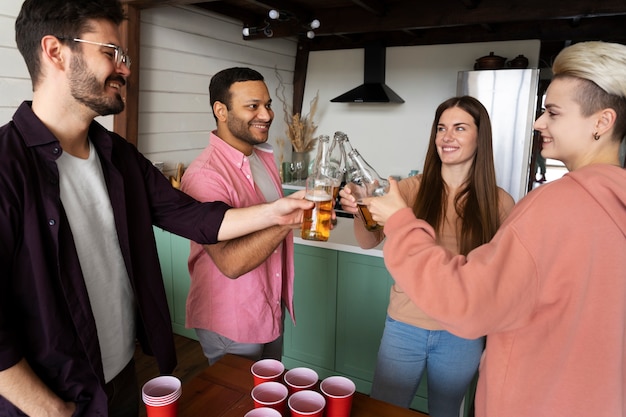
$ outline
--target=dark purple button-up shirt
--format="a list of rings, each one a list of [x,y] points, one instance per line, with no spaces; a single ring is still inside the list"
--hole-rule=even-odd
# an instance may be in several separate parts
[[[24,102],[14,115],[13,121],[0,128],[0,371],[9,368],[24,358],[43,381],[64,400],[77,402],[81,416],[107,416],[107,399],[103,390],[104,382],[101,357],[95,323],[68,220],[60,200],[59,179],[56,160],[62,153],[60,143],[31,110],[30,102]],[[99,155],[113,211],[120,247],[135,296],[138,336],[145,351],[154,354],[161,372],[171,374],[176,364],[171,325],[152,226],[156,226],[200,243],[215,243],[224,214],[229,207],[222,202],[200,203],[172,187],[166,178],[127,141],[93,121],[89,131],[89,137]],[[0,416],[23,415],[0,396]]]

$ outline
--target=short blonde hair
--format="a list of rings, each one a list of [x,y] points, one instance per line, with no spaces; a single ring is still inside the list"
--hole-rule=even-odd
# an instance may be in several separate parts
[[[553,71],[554,79],[563,78],[572,78],[579,81],[579,86],[575,93],[575,99],[581,107],[581,111],[584,116],[588,116],[599,110],[606,108],[613,108],[617,114],[614,130],[616,140],[622,140],[626,135],[626,45],[596,41],[578,43],[563,49],[557,56],[553,64]]]
[[[562,50],[555,59],[552,69],[554,75],[571,76],[592,81],[606,92],[612,95],[626,98],[626,45],[597,41],[591,41],[574,44]]]

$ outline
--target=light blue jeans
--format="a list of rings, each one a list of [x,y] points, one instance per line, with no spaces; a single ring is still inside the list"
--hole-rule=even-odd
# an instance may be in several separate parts
[[[434,331],[422,329],[387,317],[378,355],[371,395],[374,398],[407,408],[412,402],[425,369],[427,373],[429,414],[433,417],[458,417],[462,400],[477,370],[484,346],[484,338],[472,340],[464,339],[442,330]]]

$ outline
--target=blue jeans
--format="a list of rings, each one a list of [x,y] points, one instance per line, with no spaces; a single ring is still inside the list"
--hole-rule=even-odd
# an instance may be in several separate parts
[[[379,349],[371,396],[377,399],[408,408],[412,402],[425,369],[427,373],[429,415],[433,417],[458,417],[463,398],[477,370],[484,346],[484,338],[472,340],[460,338],[442,330],[432,331],[419,328],[387,317],[384,331]]]

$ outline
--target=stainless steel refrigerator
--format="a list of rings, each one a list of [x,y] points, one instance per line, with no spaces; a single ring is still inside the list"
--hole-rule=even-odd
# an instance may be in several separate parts
[[[525,195],[528,189],[529,173],[533,140],[533,124],[536,114],[539,74],[539,69],[502,69],[493,70],[462,71],[458,73],[457,90],[457,95],[469,95],[475,97],[486,107],[491,119],[493,134],[493,146],[496,177],[498,185],[504,189],[517,201]]]

